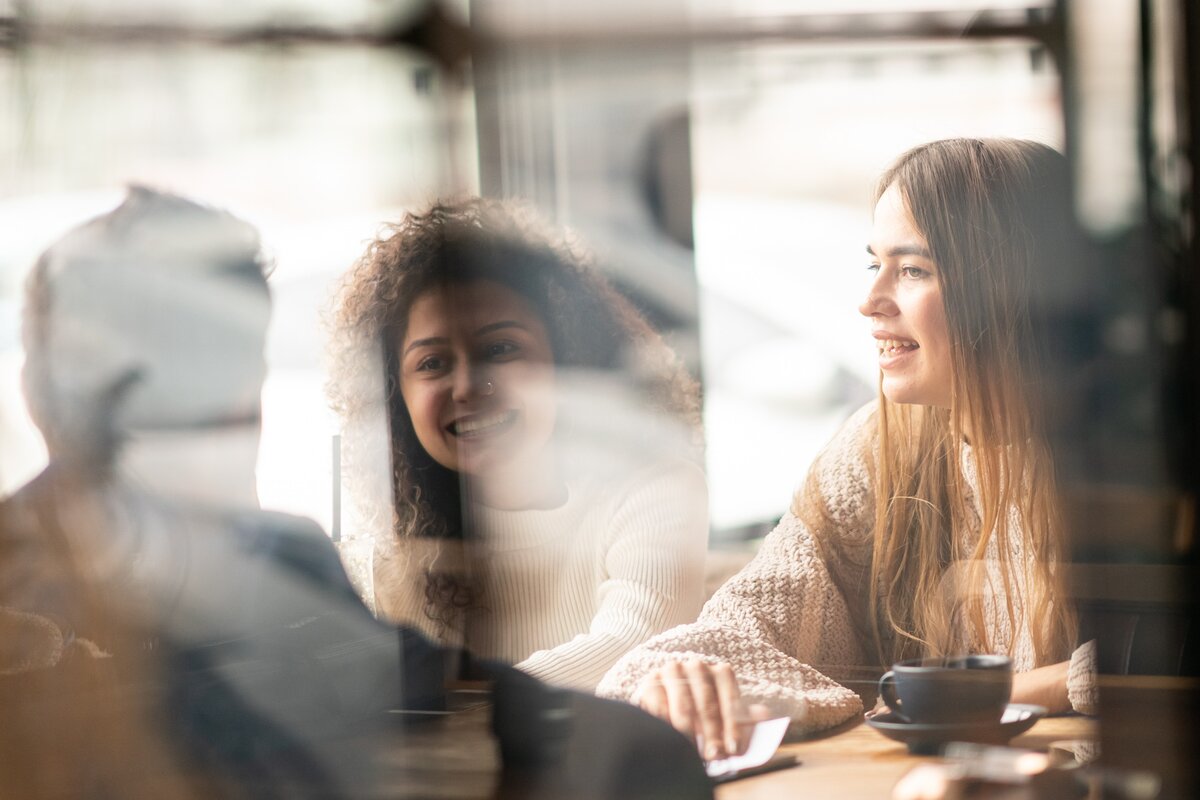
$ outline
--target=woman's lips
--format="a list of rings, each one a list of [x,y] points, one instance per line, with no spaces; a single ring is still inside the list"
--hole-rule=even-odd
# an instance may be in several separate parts
[[[892,368],[900,364],[919,349],[919,344],[912,340],[901,338],[877,338],[877,346],[879,350],[879,364],[882,369]]]
[[[453,436],[460,439],[473,439],[485,437],[505,430],[513,425],[517,419],[519,413],[515,410],[500,411],[474,415],[457,419],[447,426],[447,431]]]

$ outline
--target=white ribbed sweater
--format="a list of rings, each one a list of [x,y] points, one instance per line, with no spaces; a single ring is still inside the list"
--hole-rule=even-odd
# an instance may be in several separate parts
[[[862,597],[846,598],[837,584],[867,590],[865,574],[857,565],[868,563],[874,507],[864,444],[875,431],[875,403],[861,409],[845,424],[814,465],[829,513],[839,524],[838,550],[853,557],[835,564],[826,563],[809,529],[790,511],[765,541],[752,562],[711,597],[697,621],[663,633],[623,657],[601,681],[597,694],[631,701],[644,675],[670,661],[700,658],[711,663],[728,662],[737,676],[742,693],[750,702],[763,702],[792,717],[794,729],[809,731],[831,727],[862,711],[859,695],[821,673],[840,666],[869,666],[852,619],[851,604],[861,609]],[[985,598],[985,616],[992,647],[1008,651],[1018,672],[1035,667],[1033,646],[1027,622],[1021,623],[1014,637],[1004,601],[989,593]],[[1090,713],[1095,708],[1094,645],[1079,647],[1071,656],[1068,692],[1074,709]],[[968,446],[961,461],[968,486],[977,486]],[[979,643],[966,641],[963,650],[978,652]],[[1013,561],[1021,564],[1020,546],[1014,544]],[[995,578],[995,563],[988,558],[989,575]]]
[[[658,632],[694,619],[703,601],[702,577],[708,530],[707,491],[703,473],[692,463],[681,460],[646,468],[615,482],[595,473],[568,481],[568,500],[560,507],[547,510],[503,511],[473,503],[469,508],[469,520],[478,537],[467,560],[460,546],[428,540],[391,541],[376,546],[374,571],[376,608],[387,618],[413,625],[442,642],[463,644],[477,656],[505,661],[550,683],[590,691],[620,656]],[[435,623],[427,612],[425,571],[436,562],[436,570],[462,574],[470,568],[483,588],[477,608],[448,625]]]

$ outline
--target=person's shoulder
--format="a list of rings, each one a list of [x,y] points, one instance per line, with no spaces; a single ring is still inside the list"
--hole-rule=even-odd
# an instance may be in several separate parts
[[[239,549],[248,557],[264,559],[286,567],[306,577],[346,588],[350,585],[336,547],[329,536],[317,522],[308,518],[277,511],[252,510],[232,513],[229,521]]]
[[[664,457],[652,461],[630,472],[627,485],[638,486],[656,482],[678,482],[704,485],[706,481],[706,475],[700,464],[693,460],[681,457]]]
[[[797,494],[793,507],[794,512],[808,507],[820,507],[823,517],[836,522],[846,524],[858,521],[871,505],[873,485],[874,462],[878,454],[878,402],[873,400],[852,413],[834,435],[812,464],[808,478]],[[807,518],[811,515],[801,513],[797,515]]]
[[[283,512],[255,510],[233,512],[229,518],[230,526],[244,547],[251,550],[284,548],[337,553],[330,538],[319,524],[312,519]]]
[[[564,478],[572,497],[590,503],[607,501],[620,506],[623,498],[672,489],[682,491],[689,495],[707,492],[707,478],[703,467],[694,459],[671,455],[641,460],[627,459],[581,466],[576,464],[564,471]]]
[[[663,502],[707,505],[708,497],[707,477],[700,465],[689,459],[681,458],[660,458],[632,469],[615,480],[606,483],[601,490],[609,494],[616,509],[643,501],[656,499]]]
[[[58,504],[55,490],[53,469],[48,467],[14,492],[0,499],[0,540],[9,541],[32,537],[41,538],[45,533],[38,530],[43,526],[42,512],[56,509]]]
[[[878,401],[872,400],[852,413],[838,429],[816,458],[812,468],[821,473],[837,474],[848,471],[858,474],[865,470],[878,452]]]
[[[235,526],[240,530],[252,535],[277,536],[286,536],[306,539],[317,537],[329,542],[329,537],[321,526],[313,519],[281,511],[254,509],[233,512],[231,518]]]
[[[878,438],[878,415],[880,415],[880,404],[873,399],[848,416],[817,456],[817,463],[863,462],[876,449]]]
[[[73,596],[73,567],[63,556],[67,551],[63,538],[68,533],[62,529],[56,499],[44,473],[0,502],[0,604],[51,616],[61,621],[73,616],[66,599]]]
[[[852,413],[841,426],[826,449],[841,445],[853,444],[858,445],[872,443],[877,437],[877,432],[879,409],[879,403],[878,399],[872,399]]]
[[[631,534],[642,535],[653,529],[661,536],[678,536],[680,541],[708,541],[708,486],[705,471],[690,459],[669,457],[630,467],[618,473],[596,473],[571,486],[571,505],[579,520],[580,528],[590,530],[610,544]]]

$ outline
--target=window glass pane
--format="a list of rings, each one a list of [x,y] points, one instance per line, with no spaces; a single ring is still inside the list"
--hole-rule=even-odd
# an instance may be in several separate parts
[[[0,241],[0,417],[5,445],[0,461],[0,491],[10,492],[36,472],[45,458],[39,439],[25,418],[19,390],[19,314],[23,276],[39,252],[65,230],[118,204],[126,184],[139,182],[230,209],[258,226],[276,266],[270,281],[275,303],[267,356],[270,370],[264,393],[264,429],[259,468],[259,492],[264,505],[312,517],[331,527],[331,436],[337,431],[323,392],[324,331],[320,317],[334,284],[382,223],[438,194],[476,191],[474,112],[469,92],[441,77],[429,60],[415,53],[350,45],[228,46],[151,41],[118,46],[50,40],[0,54],[0,85],[6,112],[0,116],[0,162],[7,166],[0,188],[0,228],[23,233]]]
[[[1064,135],[1058,78],[1044,54],[1028,42],[765,45],[741,49],[702,49],[694,62],[693,143],[695,187],[696,264],[701,288],[708,458],[714,529],[740,529],[780,516],[812,459],[849,413],[874,396],[878,368],[867,322],[856,310],[868,287],[865,253],[875,179],[898,154],[917,143],[954,136],[1011,136],[1036,139],[1061,149]]]

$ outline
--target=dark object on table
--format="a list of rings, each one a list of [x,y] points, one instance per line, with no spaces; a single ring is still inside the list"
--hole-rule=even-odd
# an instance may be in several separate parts
[[[718,784],[725,783],[797,766],[801,763],[795,755],[790,753],[777,753],[768,761],[758,766],[725,773],[711,779],[713,783]]]
[[[889,708],[904,722],[935,724],[990,724],[999,720],[1006,709],[1011,695],[1012,681],[1012,664],[1008,656],[990,655],[973,655],[958,658],[914,659],[899,662],[880,678],[879,685],[880,695]]]
[[[712,798],[712,786],[695,746],[671,726],[633,706],[548,686],[514,669],[495,673],[493,727],[500,744],[505,769],[496,797],[529,798],[630,799]]]
[[[945,744],[960,741],[988,744],[1003,744],[1030,728],[1047,713],[1047,709],[1037,705],[1010,704],[999,722],[979,724],[923,724],[906,722],[893,712],[866,715],[865,722],[888,737],[906,744],[910,753],[917,755],[933,755],[939,753]]]

